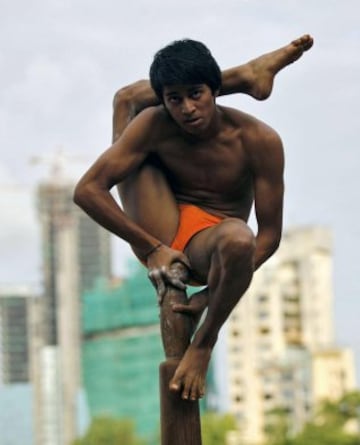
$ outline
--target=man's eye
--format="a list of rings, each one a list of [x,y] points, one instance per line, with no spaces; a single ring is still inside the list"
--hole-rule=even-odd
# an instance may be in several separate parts
[[[201,95],[201,90],[194,90],[196,91],[192,92],[191,97],[195,99],[199,98]]]
[[[170,103],[176,104],[180,102],[180,98],[179,98],[175,96],[171,96],[173,97],[169,97],[168,99]]]

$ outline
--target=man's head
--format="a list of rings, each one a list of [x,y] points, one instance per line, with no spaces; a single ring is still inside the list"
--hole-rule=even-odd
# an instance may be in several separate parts
[[[150,68],[150,77],[151,85],[160,100],[163,101],[163,91],[165,86],[179,85],[206,84],[211,90],[214,96],[221,86],[221,72],[219,66],[206,46],[200,42],[189,39],[183,40],[175,41],[157,52]]]

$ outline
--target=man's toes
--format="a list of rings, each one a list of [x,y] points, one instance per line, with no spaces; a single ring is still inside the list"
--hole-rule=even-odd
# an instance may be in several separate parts
[[[192,398],[192,393],[194,385],[193,379],[191,378],[187,378],[184,383],[184,385],[182,393],[182,398],[185,400],[195,400],[193,399]]]
[[[199,385],[199,398],[203,398],[205,394],[205,386],[204,382],[201,382]]]
[[[192,389],[191,387],[190,398],[193,402],[194,401],[198,400],[200,397],[200,393],[199,388],[197,384],[193,384]]]
[[[305,51],[311,48],[314,42],[313,38],[309,35],[305,36],[307,37],[305,42],[304,43],[304,49]]]
[[[202,378],[195,378],[192,382],[192,383],[189,389],[186,393],[187,397],[185,398],[188,398],[193,401],[199,400],[199,399],[203,397],[205,393],[205,389],[204,385],[203,380]]]
[[[199,378],[193,386],[192,392],[191,394],[192,400],[197,400],[202,398],[205,394],[205,385],[203,379],[204,378]]]
[[[172,305],[172,309],[174,312],[178,312],[186,314],[192,314],[193,310],[189,305],[187,305],[178,303]]]
[[[181,379],[178,379],[174,377],[170,382],[169,385],[169,389],[174,392],[176,392],[180,391],[182,384]]]
[[[300,47],[303,51],[306,51],[312,47],[313,43],[313,38],[309,35],[308,34],[301,37],[293,42],[296,46]]]
[[[181,397],[185,400],[189,400],[191,392],[191,389],[187,386],[184,385],[184,386]]]

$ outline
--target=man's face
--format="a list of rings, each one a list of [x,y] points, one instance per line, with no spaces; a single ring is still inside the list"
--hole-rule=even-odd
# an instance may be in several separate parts
[[[195,135],[201,135],[208,130],[212,122],[216,108],[215,103],[215,98],[210,88],[205,84],[197,84],[193,85],[181,85],[165,86],[163,92],[163,98],[164,104],[169,113],[176,123],[186,132]]]

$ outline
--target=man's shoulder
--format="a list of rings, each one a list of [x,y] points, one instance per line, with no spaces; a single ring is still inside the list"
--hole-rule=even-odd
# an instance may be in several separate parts
[[[225,118],[235,126],[241,128],[245,132],[250,132],[255,134],[258,136],[265,136],[269,134],[277,134],[275,130],[263,121],[250,114],[235,108],[227,107],[220,107],[224,114]]]
[[[152,123],[157,123],[162,124],[167,123],[170,121],[169,116],[165,109],[163,105],[158,105],[154,106],[148,107],[140,112],[134,119],[148,121]]]
[[[243,147],[249,155],[251,160],[255,155],[255,158],[262,157],[270,152],[275,153],[281,153],[283,149],[282,142],[280,137],[276,130],[261,120],[247,113],[233,108],[223,107],[223,111],[228,121],[236,128],[240,129],[239,133]]]
[[[133,120],[135,124],[140,126],[145,130],[150,131],[153,135],[158,134],[166,134],[169,130],[173,130],[174,126],[174,122],[169,116],[165,109],[162,105],[155,106],[149,107],[140,112]]]
[[[153,106],[145,109],[138,114],[136,116],[129,124],[123,135],[130,133],[141,135],[141,138],[145,138],[150,144],[159,143],[168,137],[169,133],[173,132],[174,125],[163,106]]]

